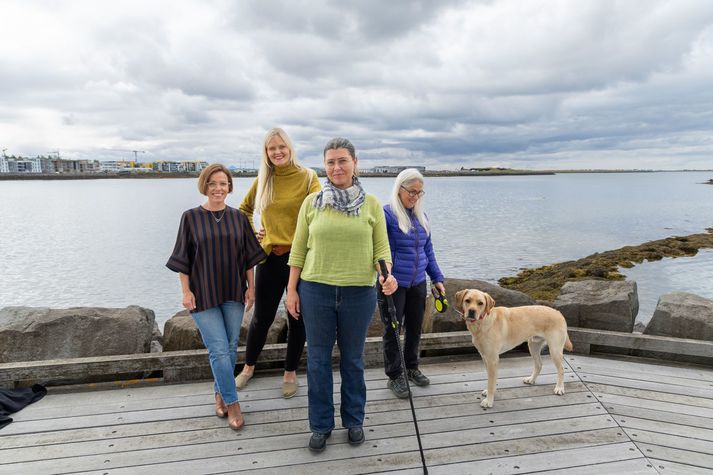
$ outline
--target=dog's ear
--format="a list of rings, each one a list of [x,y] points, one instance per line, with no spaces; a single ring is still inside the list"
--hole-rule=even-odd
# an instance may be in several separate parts
[[[456,304],[456,308],[460,310],[462,310],[462,305],[464,297],[468,290],[469,289],[464,289],[459,291],[455,293]]]
[[[484,293],[486,301],[485,315],[489,314],[492,309],[495,305],[495,301],[494,300],[488,293]]]

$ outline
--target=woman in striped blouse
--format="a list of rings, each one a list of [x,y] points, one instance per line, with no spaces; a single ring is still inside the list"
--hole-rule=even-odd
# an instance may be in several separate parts
[[[209,354],[209,359],[214,378],[214,387],[217,417],[228,417],[228,425],[235,431],[244,425],[233,375],[237,357],[237,348],[243,314],[254,303],[254,280],[253,267],[266,256],[255,236],[247,219],[240,211],[225,204],[226,197],[233,189],[232,178],[228,169],[221,164],[212,164],[203,170],[198,181],[198,190],[208,198],[206,203],[183,213],[174,250],[166,265],[170,269],[178,273],[183,293],[182,305],[190,311]]]

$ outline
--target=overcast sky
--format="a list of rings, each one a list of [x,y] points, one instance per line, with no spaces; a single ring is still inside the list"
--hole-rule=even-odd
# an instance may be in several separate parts
[[[132,158],[131,150],[145,150],[140,160],[195,159],[238,165],[256,164],[265,130],[282,126],[294,140],[299,158],[308,165],[319,166],[323,144],[334,135],[352,139],[364,169],[381,164],[409,164],[440,168],[499,166],[526,168],[713,168],[713,2],[704,0],[640,1],[573,0],[423,1],[388,0],[338,1],[62,1],[2,0],[0,6],[0,144],[7,154],[33,156],[57,150],[65,158],[112,159]]]

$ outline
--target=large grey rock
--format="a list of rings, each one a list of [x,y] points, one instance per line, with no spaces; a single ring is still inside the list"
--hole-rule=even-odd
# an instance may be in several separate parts
[[[693,294],[681,292],[675,292],[660,296],[653,317],[644,330],[644,334],[713,341],[713,300]]]
[[[636,282],[628,281],[584,280],[567,282],[562,288],[559,295],[555,301],[554,306],[565,316],[568,326],[615,331],[632,332],[639,306]]]
[[[177,313],[167,321],[164,327],[163,346],[164,351],[176,351],[196,349],[201,349],[205,348],[199,331],[189,311],[185,310]],[[287,313],[283,310],[278,310],[275,320],[269,329],[266,344],[281,343],[286,341],[287,331]],[[249,326],[253,316],[253,308],[245,313],[241,325],[241,329],[239,341],[239,345],[244,346],[246,341],[247,333]]]
[[[503,288],[495,284],[479,280],[452,279],[446,278],[444,284],[449,304],[448,310],[443,313],[433,312],[433,316],[431,324],[432,330],[435,333],[455,331],[466,331],[466,326],[461,315],[457,313],[455,306],[456,304],[455,294],[459,291],[465,289],[477,289],[488,293],[495,301],[496,306],[513,307],[529,305],[534,305],[536,301],[526,294],[521,292]]]
[[[65,309],[53,309],[42,307],[7,307],[0,310],[0,363],[82,357],[145,353],[150,352],[155,315],[152,310],[136,306],[130,306],[125,308],[108,308],[80,307]]]

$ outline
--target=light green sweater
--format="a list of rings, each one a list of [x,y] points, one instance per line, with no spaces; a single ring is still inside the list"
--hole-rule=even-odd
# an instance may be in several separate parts
[[[374,286],[376,279],[375,266],[380,258],[391,263],[391,255],[383,210],[379,202],[374,196],[367,194],[358,216],[348,216],[329,207],[321,210],[316,209],[313,204],[316,193],[312,193],[303,202],[298,215],[296,228],[288,265],[302,268],[300,279],[308,281],[338,286]]]

